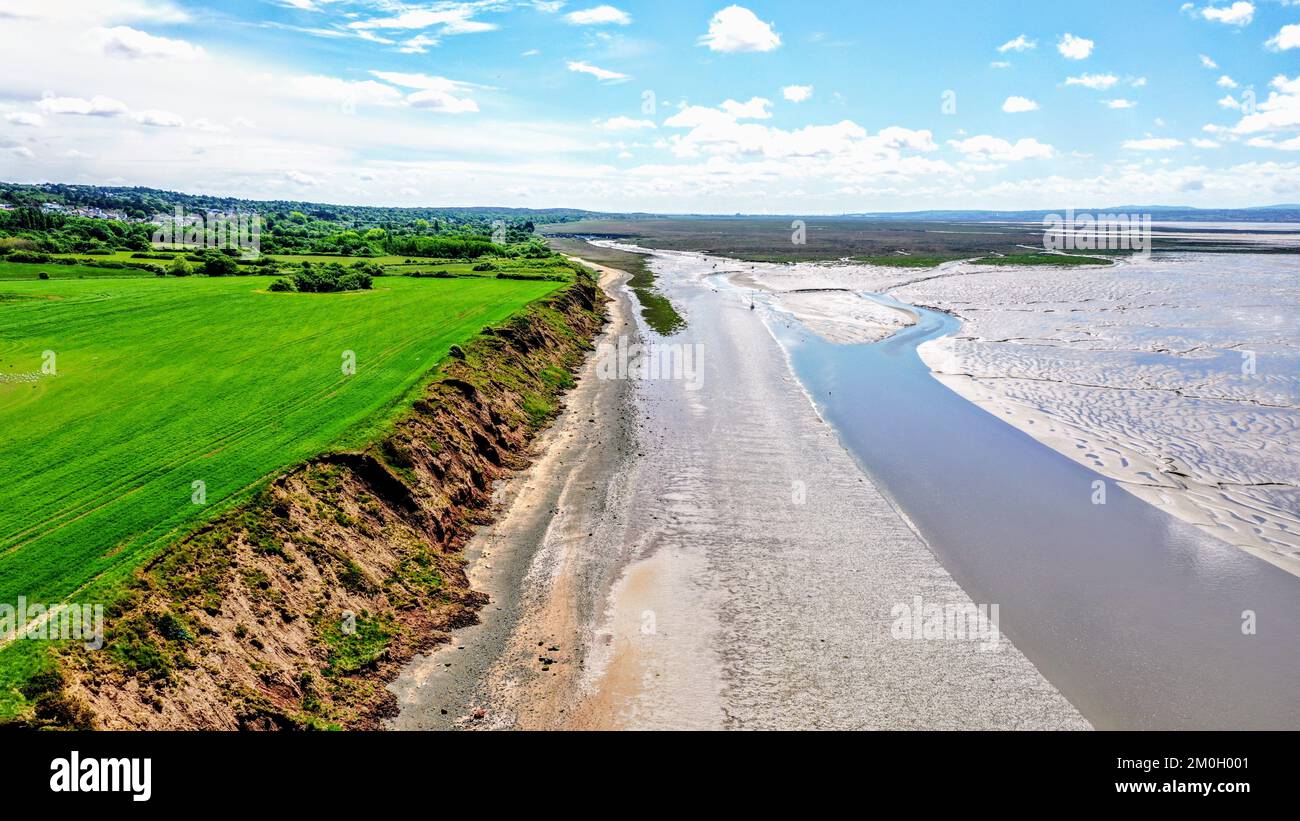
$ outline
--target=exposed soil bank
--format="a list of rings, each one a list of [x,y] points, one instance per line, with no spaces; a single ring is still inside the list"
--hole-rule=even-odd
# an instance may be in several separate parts
[[[463,350],[455,347],[436,372],[425,395],[385,439],[360,452],[331,454],[312,460],[277,479],[251,503],[209,524],[159,555],[142,569],[107,617],[105,650],[89,652],[77,644],[59,651],[57,672],[37,677],[26,694],[37,703],[34,723],[114,729],[265,729],[325,727],[370,728],[395,711],[395,699],[385,686],[413,655],[447,639],[449,630],[475,622],[487,596],[472,590],[464,571],[463,544],[489,516],[493,482],[527,465],[529,442],[555,415],[604,318],[603,301],[590,274],[582,273],[574,284],[485,333]]]
[[[396,729],[444,729],[457,727],[548,726],[553,717],[564,715],[568,698],[578,688],[590,623],[599,615],[625,550],[618,538],[623,521],[634,514],[621,504],[637,456],[639,419],[634,402],[634,384],[628,380],[597,378],[598,356],[589,358],[578,375],[578,385],[565,396],[565,409],[552,426],[532,444],[537,456],[529,467],[499,484],[495,495],[499,512],[492,523],[479,529],[466,548],[467,574],[473,588],[491,596],[480,622],[454,632],[453,641],[416,656],[392,685],[401,711],[388,725]],[[583,260],[601,271],[601,284],[609,297],[609,321],[596,344],[616,346],[618,339],[640,340],[626,283],[630,275]]]

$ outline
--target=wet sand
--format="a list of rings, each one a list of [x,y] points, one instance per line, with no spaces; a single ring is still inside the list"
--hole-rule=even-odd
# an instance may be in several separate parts
[[[660,274],[661,286],[689,319],[689,328],[669,341],[702,352],[698,379],[594,379],[595,357],[546,442],[545,457],[501,489],[502,515],[471,547],[471,579],[493,596],[482,625],[460,633],[453,645],[416,661],[395,685],[402,708],[395,727],[971,729],[1087,728],[1088,723],[1008,640],[991,650],[973,640],[898,640],[891,632],[894,607],[916,601],[953,605],[973,604],[904,519],[867,478],[791,373],[786,355],[741,290],[729,288],[695,258],[681,257]],[[635,305],[617,275],[606,271],[605,282],[616,302],[608,339],[652,337],[632,315]]]
[[[1078,272],[989,267],[898,288],[890,293],[908,303],[939,307],[963,318],[960,333],[924,344],[921,357],[948,387],[1012,425],[1116,482],[1160,509],[1293,574],[1300,575],[1300,290],[1296,285],[1300,264],[1286,255],[1224,255],[1180,254]]]

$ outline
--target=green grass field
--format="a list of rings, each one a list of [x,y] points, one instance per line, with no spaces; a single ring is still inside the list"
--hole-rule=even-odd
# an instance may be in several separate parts
[[[22,595],[30,602],[95,601],[148,556],[204,519],[246,498],[270,476],[321,451],[366,443],[414,398],[428,373],[450,348],[564,284],[553,281],[387,277],[377,280],[373,291],[326,294],[267,293],[268,277],[186,278],[133,277],[0,281],[0,537],[0,602],[14,603]],[[0,716],[13,696],[12,686],[39,665],[39,642],[17,641],[0,650]],[[194,481],[206,484],[206,505],[192,503]],[[356,375],[343,374],[344,351],[355,352]],[[55,374],[42,374],[45,351],[54,351]]]
[[[16,263],[0,260],[0,281],[11,280],[37,280],[41,272],[47,273],[51,279],[103,278],[140,277],[153,275],[136,269],[113,269],[97,267],[92,265],[39,264],[33,263]]]

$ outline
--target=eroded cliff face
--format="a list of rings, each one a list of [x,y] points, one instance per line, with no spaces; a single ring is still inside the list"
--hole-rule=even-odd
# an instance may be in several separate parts
[[[168,548],[135,574],[124,598],[110,609],[102,651],[72,645],[58,652],[58,673],[39,676],[28,686],[37,724],[120,729],[275,729],[323,727],[374,728],[395,706],[385,685],[412,655],[448,638],[448,630],[473,622],[486,597],[469,589],[460,549],[476,527],[490,516],[492,482],[527,463],[529,442],[560,408],[560,400],[604,319],[604,300],[590,275],[582,274],[575,283],[452,353],[439,367],[423,396],[389,434],[362,451],[324,455],[290,470],[245,504]]]

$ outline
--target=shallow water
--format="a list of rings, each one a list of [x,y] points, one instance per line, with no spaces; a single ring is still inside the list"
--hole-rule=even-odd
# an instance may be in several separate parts
[[[1000,604],[1001,628],[1081,712],[1099,728],[1300,728],[1300,579],[1164,513],[952,392],[932,376],[915,351],[920,343],[957,331],[959,321],[945,314],[920,309],[918,324],[881,343],[836,346],[796,326],[772,320],[770,327],[788,351],[799,379],[852,453],[919,530],[939,559],[977,603]],[[1243,634],[1245,611],[1254,611],[1257,634]],[[1106,481],[1105,504],[1094,504],[1095,482]]]

